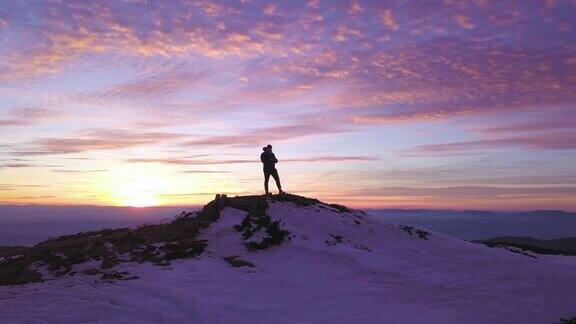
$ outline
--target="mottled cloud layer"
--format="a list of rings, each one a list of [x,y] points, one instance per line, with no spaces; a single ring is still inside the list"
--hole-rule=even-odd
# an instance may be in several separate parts
[[[84,174],[83,170],[112,170],[110,165],[102,167],[96,163],[139,165],[149,161],[166,167],[253,162],[253,157],[194,159],[181,157],[228,153],[257,155],[262,145],[270,143],[286,148],[287,161],[324,163],[319,157],[329,157],[339,163],[333,168],[370,168],[375,171],[384,156],[402,160],[405,164],[435,163],[416,159],[460,159],[493,155],[517,165],[516,155],[529,160],[544,156],[551,162],[573,158],[576,140],[576,3],[572,1],[451,1],[388,1],[354,0],[332,1],[302,0],[278,2],[254,0],[232,1],[82,0],[4,1],[0,5],[0,130],[7,133],[0,143],[0,159],[4,169],[42,169],[16,166],[62,164],[70,167],[51,174]],[[177,170],[177,174],[210,176],[211,170]],[[87,159],[79,167],[61,159],[72,156]],[[364,158],[373,161],[372,166],[358,165]],[[24,162],[9,162],[14,156],[29,159]],[[296,163],[300,169],[310,168],[310,163]],[[388,196],[388,192],[374,191],[373,195]]]

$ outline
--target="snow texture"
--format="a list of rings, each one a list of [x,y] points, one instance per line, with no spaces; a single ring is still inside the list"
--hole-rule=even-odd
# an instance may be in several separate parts
[[[356,210],[348,214],[322,204],[301,207],[293,204],[270,201],[268,213],[293,235],[293,239],[262,251],[248,252],[241,234],[232,227],[241,222],[247,212],[227,207],[221,213],[221,217],[200,235],[209,242],[206,252],[194,259],[174,260],[169,267],[147,264],[121,264],[114,269],[137,275],[141,279],[108,282],[80,273],[30,285],[0,287],[0,323],[75,323],[80,322],[123,323],[554,323],[558,318],[576,316],[576,257],[539,256],[535,258],[497,248],[491,248],[433,232],[425,239],[396,225],[388,224]],[[236,256],[251,263],[256,267],[233,267],[222,258]]]

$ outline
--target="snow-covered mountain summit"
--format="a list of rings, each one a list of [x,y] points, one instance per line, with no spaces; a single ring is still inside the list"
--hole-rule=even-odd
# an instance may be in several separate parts
[[[572,257],[526,255],[464,241],[441,234],[411,227],[384,223],[362,212],[294,195],[267,197],[255,196],[231,197],[219,196],[198,212],[183,213],[170,222],[146,225],[131,229],[107,230],[70,235],[49,240],[30,248],[0,249],[0,284],[9,285],[0,287],[0,321],[77,322],[85,321],[147,323],[511,323],[551,323],[560,318],[576,315],[576,259]]]

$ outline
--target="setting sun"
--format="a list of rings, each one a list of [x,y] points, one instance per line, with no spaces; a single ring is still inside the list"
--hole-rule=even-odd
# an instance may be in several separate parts
[[[127,192],[123,194],[124,199],[121,201],[121,205],[125,206],[136,207],[146,207],[155,206],[159,204],[159,200],[155,197],[154,193],[135,190],[137,191]]]
[[[111,199],[115,204],[123,206],[140,207],[146,207],[162,205],[161,195],[174,189],[169,170],[160,168],[154,169],[147,167],[127,168],[121,167],[113,170],[114,176],[112,181],[108,180],[105,183],[109,186],[103,190],[113,192]]]
[[[161,181],[155,181],[151,179],[141,178],[120,187],[116,194],[116,198],[120,205],[124,206],[139,207],[147,207],[160,205],[161,203],[156,196],[159,192]]]

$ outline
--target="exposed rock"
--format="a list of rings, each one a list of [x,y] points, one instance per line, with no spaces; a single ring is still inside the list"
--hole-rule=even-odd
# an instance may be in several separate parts
[[[255,267],[253,264],[240,258],[237,256],[232,256],[228,257],[222,258],[232,266],[235,267]]]

